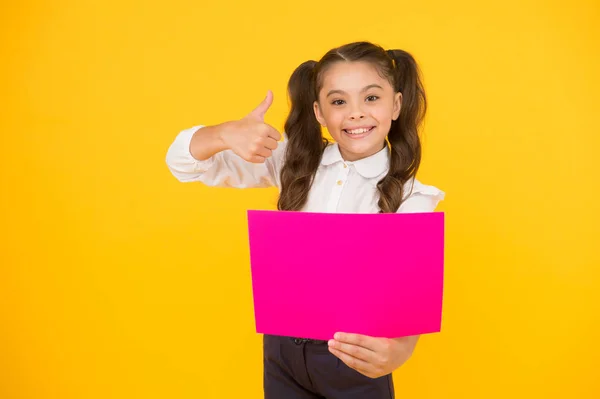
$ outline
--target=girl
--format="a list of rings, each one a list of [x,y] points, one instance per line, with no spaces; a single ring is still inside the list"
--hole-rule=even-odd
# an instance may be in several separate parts
[[[198,181],[210,186],[249,188],[277,186],[280,192],[277,209],[289,211],[357,213],[432,212],[446,194],[435,187],[422,184],[415,178],[421,159],[421,147],[418,131],[426,109],[426,99],[416,63],[411,55],[401,50],[387,50],[368,42],[355,42],[330,50],[318,61],[305,61],[292,73],[288,86],[291,109],[285,124],[283,137],[276,129],[264,122],[264,116],[274,99],[270,90],[265,100],[244,118],[212,126],[197,126],[180,132],[168,150],[167,163],[172,174],[182,182]],[[264,389],[266,398],[345,398],[395,398],[391,373],[407,361],[414,350],[418,337],[391,339],[339,332],[329,341],[317,341],[298,338],[264,336]],[[330,142],[322,136],[322,127],[326,127],[335,141]]]

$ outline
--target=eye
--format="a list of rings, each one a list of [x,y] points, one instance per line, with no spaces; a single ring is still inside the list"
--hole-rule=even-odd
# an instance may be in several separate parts
[[[379,97],[374,95],[369,96],[367,97],[367,101],[370,101],[371,102],[376,100],[380,98]]]
[[[336,105],[342,105],[344,102],[344,100],[333,100],[331,103],[331,104]]]

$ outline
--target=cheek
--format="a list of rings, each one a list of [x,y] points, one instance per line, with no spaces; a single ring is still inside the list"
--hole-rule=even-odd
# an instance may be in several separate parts
[[[384,107],[378,107],[377,110],[374,110],[374,115],[377,120],[383,125],[391,125],[392,120],[394,116],[394,111],[392,107],[386,107],[388,106]]]
[[[377,119],[381,122],[386,122],[391,121],[391,120],[393,116],[393,107],[385,106],[380,106],[375,109],[374,112],[376,115]]]
[[[386,135],[390,128],[392,123],[393,110],[386,107],[381,107],[374,111],[373,115],[378,122],[381,129],[382,134]]]
[[[328,127],[329,127],[333,129],[339,129],[341,125],[344,120],[344,115],[339,111],[334,110],[330,110],[327,113],[324,117],[326,121]]]

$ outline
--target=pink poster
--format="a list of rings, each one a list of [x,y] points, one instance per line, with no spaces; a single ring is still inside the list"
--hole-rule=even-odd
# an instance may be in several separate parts
[[[327,340],[332,338],[335,332],[347,332],[389,338],[420,334],[439,332],[441,327],[444,265],[444,213],[356,214],[336,214],[276,211],[248,211],[250,255],[256,331],[265,334]]]

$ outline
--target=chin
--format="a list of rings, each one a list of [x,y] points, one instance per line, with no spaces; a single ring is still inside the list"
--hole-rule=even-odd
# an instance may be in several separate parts
[[[364,145],[358,145],[351,143],[344,142],[342,143],[338,143],[342,152],[344,152],[347,154],[352,155],[353,158],[359,159],[367,157],[373,155],[383,149],[383,142],[379,144],[371,143],[364,143]]]

